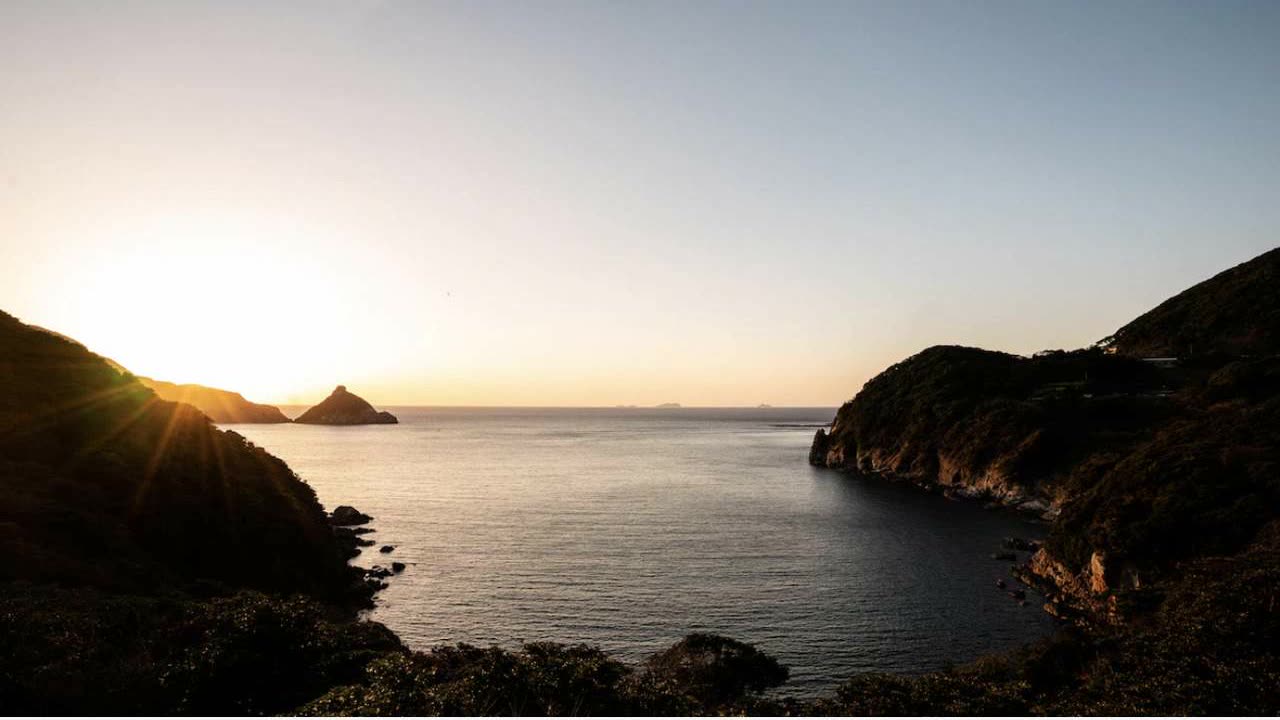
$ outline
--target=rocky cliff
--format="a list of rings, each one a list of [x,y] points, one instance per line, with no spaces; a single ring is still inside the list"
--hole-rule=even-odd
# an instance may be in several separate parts
[[[936,346],[904,360],[869,381],[853,400],[841,407],[829,431],[817,432],[809,459],[814,464],[886,477],[957,495],[1053,514],[1061,508],[1063,480],[1075,462],[1101,444],[1113,444],[1142,430],[1165,413],[1167,402],[1153,394],[1162,386],[1158,371],[1150,365],[1099,351],[1049,352],[1030,359],[968,347]]]
[[[366,401],[353,393],[348,392],[345,386],[339,385],[325,400],[309,409],[293,421],[299,423],[336,425],[393,424],[398,423],[397,417],[388,412],[379,412]]]
[[[198,409],[216,423],[223,424],[250,423],[286,423],[290,421],[276,406],[250,402],[239,393],[192,384],[177,384],[138,376],[138,381],[155,392],[161,399],[190,405]]]
[[[1176,573],[1180,562],[1239,551],[1280,514],[1280,359],[1275,354],[1275,268],[1280,252],[1275,250],[1182,293],[1119,331],[1109,347],[1041,353],[1029,358],[963,347],[932,347],[880,373],[839,410],[829,430],[817,432],[809,455],[812,464],[908,482],[946,494],[1034,510],[1053,520],[1044,544],[1023,571],[1047,585],[1054,610],[1074,609],[1096,619],[1122,620],[1127,598]],[[1206,352],[1184,356],[1172,367],[1131,357],[1129,353],[1171,355],[1190,339]]]

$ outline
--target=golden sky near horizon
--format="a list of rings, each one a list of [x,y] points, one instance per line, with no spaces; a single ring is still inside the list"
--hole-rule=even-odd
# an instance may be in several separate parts
[[[1275,84],[1273,45],[1257,25],[1112,8],[1087,19],[1062,8],[1011,6],[984,21],[940,3],[918,13],[898,4],[631,4],[386,2],[81,4],[50,1],[0,4],[0,310],[71,336],[144,376],[232,389],[262,403],[314,403],[341,382],[376,404],[577,405],[837,405],[882,368],[933,343],[960,343],[1018,352],[1087,345],[1177,290],[1272,247],[1280,211],[1265,189],[1277,186],[1280,109],[1260,91]],[[1072,42],[1093,37],[1087,54]]]

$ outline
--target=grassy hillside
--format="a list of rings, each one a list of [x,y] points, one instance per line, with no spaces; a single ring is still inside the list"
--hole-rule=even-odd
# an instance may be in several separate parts
[[[1123,354],[1144,357],[1174,356],[1178,357],[1214,353],[1261,356],[1280,353],[1280,247],[1227,270],[1176,295],[1121,328],[1107,341]]]

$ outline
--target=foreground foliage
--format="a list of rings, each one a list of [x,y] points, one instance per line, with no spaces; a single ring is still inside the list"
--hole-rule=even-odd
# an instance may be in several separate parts
[[[714,635],[692,635],[637,667],[625,664],[592,647],[533,643],[515,651],[462,645],[437,647],[428,652],[408,652],[391,632],[377,623],[353,622],[331,608],[302,596],[282,597],[254,592],[211,598],[133,596],[19,584],[0,587],[0,704],[9,714],[205,715],[310,714],[337,715],[486,715],[709,714],[784,682],[787,670],[751,646]]]

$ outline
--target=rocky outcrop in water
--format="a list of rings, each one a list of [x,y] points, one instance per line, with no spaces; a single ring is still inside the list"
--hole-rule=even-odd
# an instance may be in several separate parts
[[[372,521],[372,517],[364,513],[349,505],[340,505],[335,508],[330,515],[330,520],[331,524],[339,526],[351,526],[364,525]]]
[[[293,421],[297,423],[335,425],[388,424],[398,423],[397,417],[388,412],[380,412],[362,398],[348,391],[345,386],[339,385],[325,400],[309,409]]]

